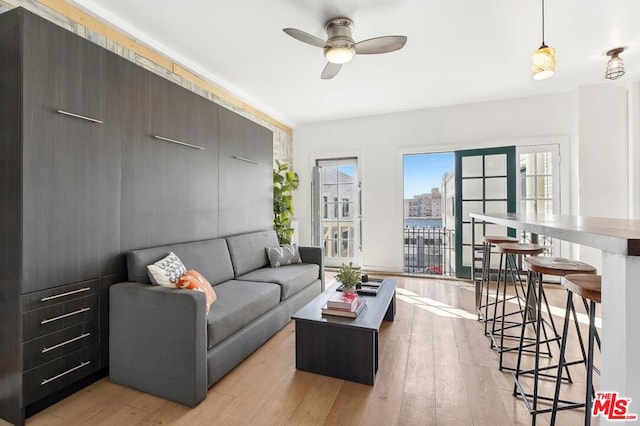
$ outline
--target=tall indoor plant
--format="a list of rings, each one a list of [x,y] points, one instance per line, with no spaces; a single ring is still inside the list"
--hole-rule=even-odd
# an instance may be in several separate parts
[[[273,199],[274,221],[274,229],[278,237],[280,244],[290,244],[294,230],[291,226],[291,218],[294,212],[293,201],[293,194],[297,189],[299,185],[298,175],[290,169],[288,164],[280,162],[276,160],[276,166],[273,171]]]

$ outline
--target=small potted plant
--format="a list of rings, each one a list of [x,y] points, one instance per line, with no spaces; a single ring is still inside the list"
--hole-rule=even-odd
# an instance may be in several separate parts
[[[348,293],[354,293],[361,276],[359,267],[354,267],[350,261],[348,265],[343,263],[340,267],[338,272],[335,278],[342,283],[343,288],[343,292]]]

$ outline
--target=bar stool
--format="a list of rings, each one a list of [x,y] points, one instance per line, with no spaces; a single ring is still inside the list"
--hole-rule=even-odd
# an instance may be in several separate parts
[[[595,274],[596,269],[592,266],[585,263],[562,258],[540,257],[529,257],[524,260],[529,267],[527,291],[526,300],[535,303],[535,307],[530,317],[522,322],[520,342],[516,367],[513,374],[514,382],[513,396],[517,396],[519,393],[532,417],[532,423],[535,424],[537,414],[549,412],[553,409],[538,409],[538,399],[550,402],[554,401],[552,397],[538,395],[539,380],[541,376],[557,379],[557,375],[550,375],[544,372],[556,368],[560,370],[561,381],[565,379],[561,375],[563,368],[566,372],[566,379],[570,384],[572,381],[568,366],[574,363],[569,363],[540,367],[540,344],[546,344],[551,357],[549,344],[555,341],[560,350],[564,337],[558,334],[543,287],[543,275],[549,275],[563,277],[567,275],[579,273],[588,274]],[[522,355],[530,346],[534,346],[533,352],[535,357],[533,369],[522,370]],[[533,374],[533,393],[527,393],[524,389],[520,380],[520,376]],[[524,343],[527,324],[534,324],[535,336],[533,343]],[[542,339],[541,332],[545,323],[549,324],[553,332],[553,336],[546,336]],[[547,319],[543,319],[542,304],[543,300],[548,314]]]
[[[577,329],[579,327],[573,303],[573,295],[575,294],[581,297],[589,316],[588,350],[585,358],[583,340],[578,332],[579,340],[586,368],[586,394],[584,402],[567,405],[566,402],[559,399],[561,383],[561,370],[559,366],[553,402],[551,421],[551,425],[555,424],[557,412],[564,409],[585,407],[585,426],[590,425],[593,390],[594,352],[594,340],[600,345],[599,338],[596,331],[595,320],[596,304],[601,303],[601,276],[592,274],[572,274],[563,277],[561,283],[567,290],[567,299],[563,329],[563,336],[567,335],[569,324],[569,312],[573,313],[574,321]],[[560,350],[560,366],[566,365],[565,355],[567,338],[563,338]],[[558,407],[561,401],[566,405]]]
[[[518,350],[518,346],[504,347],[504,338],[513,339],[517,339],[520,337],[515,335],[505,334],[505,331],[520,326],[526,317],[524,302],[526,305],[525,291],[516,260],[518,256],[536,256],[543,252],[543,247],[537,244],[523,243],[499,243],[497,246],[500,253],[500,266],[495,296],[493,319],[492,327],[490,335],[491,341],[491,347],[497,350],[499,354],[499,368],[501,372],[504,369],[512,371],[513,367],[506,368],[503,363],[503,353]],[[516,295],[507,298],[507,276],[510,275]],[[517,300],[518,306],[518,310],[511,312],[507,312],[506,307],[508,302],[513,299]],[[516,315],[520,317],[515,320],[506,320],[510,317]],[[502,304],[501,315],[498,314],[498,304]],[[502,280],[502,298],[500,301],[500,296],[501,278]],[[499,333],[499,345],[496,339],[496,333]],[[522,294],[522,298],[517,290],[519,285]],[[500,325],[497,329],[498,321]]]
[[[478,309],[478,320],[485,323],[485,335],[489,335],[488,328],[489,315],[488,313],[489,307],[493,305],[495,302],[489,303],[489,290],[491,266],[491,257],[492,249],[496,244],[509,242],[516,243],[519,241],[517,238],[505,236],[484,236],[482,254],[482,274],[479,292],[480,295]],[[484,292],[485,297],[484,304],[482,298],[483,292]]]

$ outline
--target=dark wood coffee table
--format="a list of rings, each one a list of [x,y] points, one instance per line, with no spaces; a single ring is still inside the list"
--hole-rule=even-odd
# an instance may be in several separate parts
[[[292,316],[295,321],[296,335],[296,368],[301,370],[366,384],[373,385],[378,368],[378,343],[379,329],[383,320],[393,321],[395,315],[396,297],[395,299],[396,279],[384,279],[377,296],[360,296],[366,298],[366,306],[355,319],[321,314],[321,308],[335,291],[340,283],[335,283]]]

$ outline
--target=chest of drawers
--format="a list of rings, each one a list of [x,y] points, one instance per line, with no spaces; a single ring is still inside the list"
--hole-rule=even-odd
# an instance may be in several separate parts
[[[98,370],[99,363],[98,332],[98,280],[96,279],[52,288],[23,295],[23,396],[25,405],[41,399]]]

